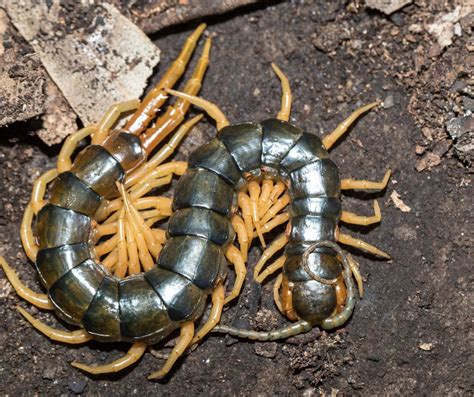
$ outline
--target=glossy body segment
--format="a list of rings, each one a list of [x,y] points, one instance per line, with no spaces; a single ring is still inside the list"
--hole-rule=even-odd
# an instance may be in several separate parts
[[[194,168],[182,176],[175,190],[173,204],[173,211],[183,208],[192,207],[198,207],[214,211],[225,216],[229,214],[236,206],[236,196],[232,187],[218,175],[213,172],[204,169]],[[191,186],[198,186],[200,190],[188,188]]]
[[[262,152],[261,161],[265,168],[265,172],[275,177],[278,176],[285,178],[287,177],[285,170],[281,165],[282,160],[285,157],[302,135],[302,131],[288,123],[275,119],[264,120],[261,124],[263,133],[262,140]]]
[[[117,341],[122,339],[120,325],[120,317],[119,296],[118,281],[114,276],[106,275],[102,281],[82,320],[82,324],[89,334],[99,341]]]
[[[191,235],[204,238],[211,241],[220,246],[226,246],[234,239],[234,232],[230,221],[225,217],[213,211],[197,207],[190,207],[181,209],[175,212],[171,218],[168,225],[167,236],[172,237]]]
[[[118,197],[119,195],[116,184],[117,181],[122,182],[125,175],[124,170],[120,164],[103,146],[93,145],[88,147],[78,154],[78,155],[72,166],[71,170],[75,175],[100,196],[107,199]]]
[[[70,209],[88,216],[92,217],[95,212],[98,208],[101,202],[101,196],[94,191],[81,180],[71,172],[66,172],[59,174],[52,184],[50,194],[50,203],[66,209]]]
[[[119,296],[120,326],[122,338],[128,341],[145,341],[149,344],[153,344],[160,340],[178,327],[178,324],[172,321],[169,316],[165,304],[161,298],[146,279],[142,273],[138,275],[129,277],[119,282]]]
[[[67,272],[83,262],[84,261],[91,258],[89,245],[85,243],[78,243],[74,244],[63,245],[58,247],[39,250],[36,261],[36,267],[41,280],[44,286],[48,289],[52,287],[54,283],[67,273]]]
[[[158,260],[158,265],[160,268],[172,271],[185,277],[195,285],[204,291],[209,291],[213,289],[219,280],[224,279],[227,269],[228,263],[220,247],[216,244],[204,238],[187,235],[189,236],[174,237],[169,240],[163,248]]]
[[[208,143],[195,150],[190,156],[189,161],[189,168],[195,168],[199,167],[211,171],[220,176],[235,188],[237,188],[245,183],[240,171],[235,161],[223,143],[219,139],[215,138]]]
[[[69,271],[54,283],[48,292],[49,297],[54,306],[57,308],[56,312],[66,321],[72,324],[80,325],[82,319],[94,297],[106,274],[102,267],[89,258]]]
[[[89,239],[91,230],[91,219],[87,216],[74,211],[62,208],[52,204],[46,204],[40,211],[37,216],[36,222],[37,226],[37,236],[39,243],[39,249],[49,248],[53,248],[65,245],[81,243],[87,243]]]
[[[165,305],[169,316],[172,321],[180,321],[194,319],[201,315],[204,308],[206,297],[202,290],[197,287],[188,279],[176,273],[157,267],[145,273],[145,278],[161,298]]]
[[[260,174],[262,150],[262,127],[256,123],[244,123],[227,126],[221,129],[218,136],[219,139],[227,149],[234,160],[241,174],[250,173],[254,176],[259,176]]]

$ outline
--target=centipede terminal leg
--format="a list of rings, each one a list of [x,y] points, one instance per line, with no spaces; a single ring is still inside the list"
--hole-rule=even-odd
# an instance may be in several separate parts
[[[163,115],[156,122],[154,126],[146,130],[140,137],[144,150],[149,153],[167,136],[182,122],[187,111],[189,110],[190,104],[186,99],[179,98],[174,105],[169,107]],[[209,63],[209,56],[211,45],[210,37],[206,42],[201,56],[191,77],[185,85],[183,92],[187,94],[194,95],[198,93],[201,87],[202,82]]]
[[[392,171],[388,168],[381,182],[377,182],[365,180],[343,179],[341,181],[341,190],[381,190],[385,189],[388,183]]]
[[[350,126],[363,114],[369,110],[379,105],[381,102],[377,101],[364,106],[359,108],[353,112],[350,116],[337,126],[335,130],[323,138],[322,143],[328,151],[340,137],[343,136]]]
[[[127,175],[125,181],[125,186],[128,188],[133,185],[144,176],[148,174],[148,172],[158,166],[172,154],[173,154],[179,144],[196,123],[202,119],[203,114],[200,114],[187,121],[179,127],[178,131],[173,135],[169,141],[160,148],[160,150],[139,167]]]
[[[33,327],[52,340],[65,343],[72,344],[81,344],[87,342],[92,339],[92,336],[87,333],[84,329],[81,329],[73,331],[67,331],[56,329],[45,324],[40,320],[35,318],[31,315],[24,309],[18,305],[17,309],[20,313]]]
[[[345,223],[366,226],[376,223],[380,222],[382,218],[380,208],[377,200],[374,200],[374,216],[362,216],[346,211],[342,211],[340,220]]]
[[[132,116],[123,129],[136,135],[141,134],[148,124],[155,116],[167,98],[165,89],[172,87],[183,74],[200,37],[207,25],[201,23],[192,34],[187,39],[179,55],[169,68],[156,86],[146,95],[137,111]]]
[[[53,310],[54,307],[49,299],[47,295],[38,293],[35,292],[28,287],[22,283],[15,271],[10,267],[2,256],[0,256],[0,265],[3,269],[7,278],[19,296],[30,303],[39,308],[47,310]]]
[[[181,331],[179,339],[177,343],[174,347],[170,355],[162,369],[149,375],[147,379],[160,379],[167,375],[175,363],[178,359],[190,345],[193,339],[194,335],[194,321],[190,321],[182,324],[181,327]]]
[[[147,344],[143,342],[135,342],[128,351],[125,355],[112,362],[111,363],[99,366],[91,366],[84,364],[76,362],[72,362],[71,365],[86,372],[93,374],[97,374],[112,373],[118,372],[127,367],[133,364],[139,360],[142,356],[146,350]]]
[[[223,283],[219,283],[213,291],[212,294],[212,307],[210,312],[208,321],[204,325],[198,332],[192,341],[191,344],[197,343],[202,339],[219,323],[223,309],[224,304],[225,292],[224,288]]]

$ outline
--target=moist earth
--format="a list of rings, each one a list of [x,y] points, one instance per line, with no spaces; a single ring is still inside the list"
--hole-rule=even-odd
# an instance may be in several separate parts
[[[428,53],[436,43],[426,33],[412,27],[434,14],[451,12],[451,2],[417,2],[389,16],[366,9],[361,2],[295,2],[288,3],[268,2],[205,20],[214,38],[210,66],[200,95],[218,104],[231,122],[257,121],[276,116],[280,103],[280,86],[269,65],[274,62],[289,76],[293,97],[292,123],[319,136],[332,130],[356,108],[377,99],[385,100],[384,106],[363,116],[331,152],[343,178],[380,180],[388,167],[394,172],[385,193],[353,192],[343,197],[343,209],[370,216],[373,198],[381,202],[383,221],[375,227],[341,227],[345,231],[392,254],[389,262],[349,249],[359,263],[365,282],[365,296],[357,302],[352,319],[339,330],[325,332],[315,329],[307,334],[277,342],[249,342],[214,333],[178,363],[165,382],[148,382],[145,377],[165,362],[158,355],[169,351],[170,342],[157,346],[135,365],[119,374],[95,377],[84,374],[70,366],[71,361],[103,364],[121,356],[129,345],[92,343],[82,346],[68,346],[50,341],[26,324],[14,307],[20,305],[52,326],[65,328],[53,315],[36,310],[18,297],[2,274],[0,280],[0,393],[12,395],[50,394],[167,395],[364,395],[375,394],[468,395],[473,393],[472,338],[472,179],[466,161],[458,158],[443,127],[453,106],[450,87],[467,77],[460,71],[467,46],[467,36],[455,37],[451,47]],[[21,248],[19,236],[20,221],[36,177],[54,166],[60,146],[46,147],[34,133],[40,126],[34,121],[21,122],[0,130],[0,252],[18,270],[24,282],[39,291],[39,280]],[[255,242],[249,260],[249,273],[243,293],[224,313],[222,323],[240,327],[268,330],[285,323],[272,302],[272,279],[259,288],[251,282],[252,269],[263,249]],[[190,24],[169,28],[152,37],[162,51],[162,60],[149,86],[156,82],[179,51],[181,44],[197,21]],[[211,119],[201,122],[181,146],[174,158],[185,161],[192,150],[216,135]],[[435,162],[419,163],[428,153],[438,157]],[[392,199],[394,191],[403,202]]]

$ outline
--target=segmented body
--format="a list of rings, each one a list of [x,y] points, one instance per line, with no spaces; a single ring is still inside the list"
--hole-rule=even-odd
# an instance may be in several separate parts
[[[244,187],[248,180],[265,176],[283,180],[288,187],[291,199],[289,207],[290,221],[289,242],[285,248],[286,261],[283,270],[284,277],[293,284],[293,305],[299,318],[312,324],[321,323],[336,311],[336,295],[334,285],[315,280],[314,274],[322,280],[339,278],[343,273],[335,251],[327,247],[318,247],[308,256],[307,263],[303,263],[303,254],[312,243],[319,241],[336,241],[336,228],[341,214],[340,183],[337,167],[330,158],[320,139],[314,135],[306,133],[286,122],[276,119],[271,119],[258,123],[248,123],[231,125],[223,128],[215,139],[195,151],[190,157],[188,171],[181,179],[175,193],[174,208],[177,212],[170,221],[170,227],[174,226],[178,219],[184,219],[182,232],[204,235],[214,227],[218,230],[231,230],[227,216],[235,205],[235,192]],[[346,303],[347,310],[352,310],[354,296],[353,285],[350,275],[346,280],[350,301]],[[218,218],[219,227],[212,226]],[[222,231],[217,235],[222,238]]]
[[[218,137],[195,151],[190,158],[188,171],[182,176],[177,186],[173,203],[174,214],[170,217],[167,233],[168,240],[158,259],[156,268],[121,280],[109,274],[95,259],[90,247],[93,216],[103,199],[110,199],[120,195],[115,184],[122,181],[127,170],[135,167],[146,158],[137,136],[125,133],[116,134],[103,146],[90,146],[78,155],[70,171],[59,175],[52,185],[49,203],[37,215],[37,233],[40,250],[36,262],[38,272],[58,315],[69,323],[80,325],[96,339],[107,341],[144,341],[149,344],[159,341],[185,321],[194,320],[201,317],[207,295],[224,276],[226,269],[225,249],[235,238],[229,217],[236,211],[236,192],[244,186],[248,179],[266,175],[283,179],[288,185],[292,201],[290,205],[291,223],[284,274],[294,285],[294,303],[300,317],[312,323],[319,322],[334,313],[336,303],[334,287],[312,279],[302,267],[302,254],[313,241],[335,240],[335,230],[340,214],[340,183],[337,168],[330,159],[319,138],[298,129],[283,121],[272,119],[259,123],[250,123],[228,126],[221,130]],[[322,247],[310,256],[309,266],[311,271],[326,279],[337,278],[342,272],[334,251]]]

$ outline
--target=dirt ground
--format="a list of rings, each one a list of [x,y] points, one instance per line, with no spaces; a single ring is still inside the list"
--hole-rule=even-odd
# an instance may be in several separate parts
[[[472,255],[472,179],[465,156],[462,162],[443,124],[460,113],[459,107],[473,105],[462,93],[469,73],[466,61],[467,36],[455,36],[452,44],[443,50],[427,32],[416,27],[454,9],[451,2],[418,2],[388,17],[352,2],[339,1],[320,3],[294,1],[290,3],[267,3],[206,20],[214,39],[210,67],[201,94],[217,103],[232,122],[260,120],[277,114],[281,89],[269,66],[274,60],[291,80],[294,102],[291,122],[318,136],[330,131],[355,108],[379,98],[385,101],[385,106],[364,116],[331,153],[343,177],[379,180],[388,167],[394,172],[387,190],[379,194],[352,193],[343,197],[343,209],[370,215],[374,197],[380,201],[384,221],[376,228],[343,227],[344,230],[391,253],[392,259],[386,262],[350,249],[360,263],[367,292],[357,303],[352,318],[344,327],[333,332],[314,330],[308,334],[276,343],[245,342],[214,334],[181,361],[166,382],[148,382],[145,377],[164,363],[148,352],[138,364],[115,376],[91,377],[69,366],[70,361],[105,363],[123,354],[128,345],[95,343],[74,347],[51,342],[24,322],[14,307],[19,304],[50,324],[62,327],[53,315],[37,311],[20,300],[1,274],[0,279],[0,395],[55,394],[146,395],[156,393],[163,395],[383,395],[474,395],[472,315],[473,290]],[[21,274],[21,279],[39,291],[38,278],[22,250],[19,237],[19,224],[35,178],[54,165],[60,147],[47,148],[36,136],[37,121],[18,123],[0,130],[0,252]],[[248,280],[242,296],[224,314],[222,323],[267,330],[284,323],[271,300],[272,283],[265,284],[261,291]],[[195,23],[168,29],[152,38],[162,50],[162,59],[153,81],[158,79]],[[177,158],[186,159],[190,151],[216,134],[208,121],[200,124],[180,148]],[[249,261],[250,270],[262,251],[256,244]],[[408,209],[390,199],[395,191]],[[168,350],[158,346],[155,351]]]

